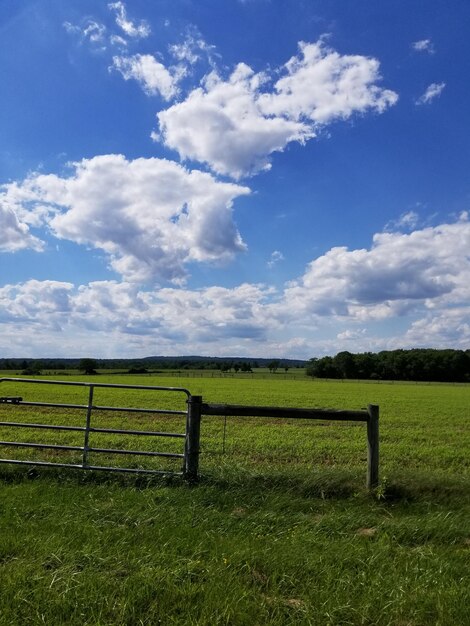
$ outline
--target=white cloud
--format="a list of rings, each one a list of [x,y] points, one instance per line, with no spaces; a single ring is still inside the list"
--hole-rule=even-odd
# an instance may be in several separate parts
[[[419,216],[417,212],[411,210],[404,213],[396,220],[391,221],[387,223],[384,229],[386,231],[403,230],[410,231],[416,228],[418,224],[419,220]]]
[[[284,260],[284,256],[281,252],[276,250],[277,251],[273,251],[269,260],[266,265],[271,269],[279,262]]]
[[[44,247],[44,243],[30,233],[28,225],[24,221],[20,221],[14,209],[10,206],[6,197],[0,197],[0,252],[14,252],[28,248],[37,251],[42,251]]]
[[[55,175],[32,176],[21,185],[6,185],[5,197],[14,196],[25,223],[28,219],[37,226],[41,220],[46,223],[54,236],[103,250],[109,257],[111,267],[129,280],[138,281],[170,280],[181,281],[186,277],[185,265],[190,262],[219,262],[230,259],[245,248],[232,217],[232,203],[236,197],[250,193],[248,188],[216,181],[211,175],[195,170],[190,171],[173,162],[157,159],[137,159],[129,162],[121,155],[104,155],[77,163],[71,176],[62,178]]]
[[[214,287],[193,291],[181,289],[163,289],[159,291],[141,291],[135,284],[106,281],[93,282],[76,288],[69,284],[51,281],[29,281],[19,285],[10,285],[0,288],[0,326],[7,330],[14,321],[20,335],[31,337],[32,343],[48,331],[51,344],[57,346],[55,354],[78,354],[89,343],[95,342],[94,354],[106,352],[105,345],[112,345],[113,356],[125,349],[139,349],[142,355],[173,353],[178,345],[183,349],[201,353],[226,354],[230,347],[247,355],[254,344],[264,345],[271,322],[265,319],[265,303],[273,291],[258,285],[243,284],[232,289]],[[66,353],[59,347],[60,339],[68,343],[71,337],[78,338],[71,353],[69,342]]]
[[[67,32],[71,34],[78,35],[82,41],[88,41],[92,44],[102,44],[105,42],[106,32],[106,26],[92,19],[85,19],[80,26],[71,24],[70,22],[65,22],[63,25]]]
[[[215,57],[219,56],[216,52],[216,47],[206,42],[197,28],[193,26],[188,29],[185,37],[182,42],[175,44],[169,46],[169,52],[177,61],[185,63],[191,66],[195,65],[198,61],[205,60],[214,68],[215,66]]]
[[[430,39],[423,39],[412,43],[412,47],[415,51],[420,52],[426,52],[429,54],[434,54],[435,51],[433,43]]]
[[[253,73],[246,65],[240,63],[227,81],[223,81],[215,72],[209,75],[203,87],[193,90],[186,100],[173,106],[157,115],[160,126],[162,139],[167,146],[178,151],[181,157],[207,163],[216,173],[229,175],[238,179],[248,172],[254,173],[270,167],[268,156],[275,151],[281,151],[289,141],[304,141],[312,132],[302,123],[288,120],[281,117],[267,117],[261,113],[257,100],[257,92],[262,79],[261,75]]]
[[[436,314],[430,313],[424,317],[414,322],[406,333],[404,338],[405,344],[415,347],[425,347],[430,345],[443,348],[454,347],[459,347],[463,349],[468,349],[470,338],[470,307],[465,306],[454,308],[449,308]]]
[[[371,250],[351,250],[336,247],[310,263],[303,277],[280,292],[269,286],[244,283],[233,288],[215,286],[192,290],[184,288],[144,289],[134,282],[102,281],[76,287],[66,282],[32,281],[0,288],[0,335],[14,338],[5,354],[44,355],[46,345],[48,354],[81,355],[89,345],[94,354],[106,356],[192,353],[234,356],[267,356],[272,355],[304,357],[346,349],[356,351],[425,346],[467,348],[470,335],[470,222],[462,220],[408,233],[377,233]],[[378,336],[375,331],[389,317],[402,317],[401,330],[394,335]]]
[[[118,35],[112,35],[110,38],[110,42],[111,44],[122,48],[126,48],[128,45],[128,41],[124,38]]]
[[[337,339],[341,341],[354,341],[362,338],[366,335],[367,331],[364,327],[360,329],[354,330],[349,329],[345,331],[341,332],[337,334]]]
[[[70,293],[73,288],[71,283],[46,280],[47,281],[30,280],[18,285],[7,285],[0,288],[0,323],[14,319],[18,322],[26,322],[56,327],[58,315],[70,313]]]
[[[122,1],[112,3],[108,4],[109,9],[116,13],[116,23],[128,37],[135,38],[144,38],[148,37],[151,31],[149,24],[144,20],[142,20],[137,24],[131,21],[128,17],[125,5]]]
[[[427,104],[431,102],[436,98],[440,96],[447,83],[443,82],[441,83],[434,83],[430,84],[426,90],[416,101],[417,105]]]
[[[255,73],[247,64],[239,63],[226,81],[215,70],[207,76],[200,87],[190,92],[186,99],[159,113],[160,137],[167,146],[178,151],[180,157],[204,162],[217,173],[229,175],[236,179],[270,168],[270,154],[284,150],[289,143],[294,141],[304,143],[315,136],[318,128],[337,119],[345,119],[356,113],[375,111],[380,113],[396,102],[397,96],[393,91],[382,89],[375,84],[380,80],[378,60],[360,56],[341,56],[320,41],[314,44],[301,43],[299,56],[291,58],[280,71],[284,74],[272,87],[267,73]]]
[[[139,82],[145,92],[149,95],[153,95],[160,94],[165,100],[169,100],[175,97],[178,92],[177,84],[181,75],[171,73],[163,64],[158,61],[151,55],[137,54],[129,57],[123,56],[117,56],[113,57],[113,67],[120,72],[125,80],[133,79]]]
[[[375,59],[358,55],[341,55],[328,47],[321,41],[314,43],[299,42],[299,55],[293,57],[285,64],[284,69],[287,75],[275,82],[275,93],[266,93],[261,96],[262,109],[266,114],[281,115],[297,120],[305,119],[317,124],[327,124],[337,119],[346,119],[355,113],[361,113],[371,110],[381,113],[398,100],[396,92],[380,88],[376,84],[381,78],[379,71],[379,62]]]
[[[470,297],[470,223],[464,219],[453,224],[447,224],[415,231],[409,234],[395,233],[381,233],[374,235],[372,249],[350,250],[344,247],[333,248],[324,255],[311,262],[302,278],[288,286],[285,292],[285,308],[293,317],[307,319],[309,315],[326,316],[362,320],[384,319],[420,310],[453,305],[464,302]]]

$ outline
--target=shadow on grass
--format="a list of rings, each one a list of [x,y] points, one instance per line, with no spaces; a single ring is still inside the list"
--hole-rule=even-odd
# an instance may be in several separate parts
[[[470,483],[465,477],[419,474],[414,473],[413,477],[403,474],[384,479],[376,490],[368,491],[365,486],[362,472],[335,468],[323,468],[309,472],[282,472],[269,469],[255,473],[249,469],[238,467],[213,468],[203,473],[197,483],[189,483],[180,476],[169,475],[135,475],[96,471],[84,471],[71,469],[43,467],[14,467],[2,466],[0,470],[0,484],[18,484],[36,481],[55,482],[59,485],[76,486],[107,485],[140,490],[166,487],[189,489],[216,490],[249,497],[255,494],[265,495],[288,494],[303,499],[344,500],[351,498],[373,498],[385,506],[400,503],[429,502],[463,507],[470,504]]]
[[[308,475],[303,474],[296,476],[291,473],[267,472],[257,474],[237,472],[238,473],[223,472],[207,474],[202,477],[200,484],[210,486],[221,490],[242,493],[258,493],[271,494],[278,493],[289,494],[303,498],[342,499],[349,498],[362,491],[360,483],[354,475],[349,472],[339,471],[319,471],[314,474]]]
[[[238,467],[236,472],[219,470],[203,478],[202,483],[224,490],[236,491],[240,494],[257,492],[268,493],[286,493],[305,499],[344,500],[349,498],[375,500],[385,506],[419,502],[443,505],[459,508],[470,505],[470,481],[464,477],[424,473],[411,476],[406,474],[397,474],[389,479],[385,478],[378,488],[370,491],[366,489],[363,472],[338,468],[320,468],[316,471],[292,473],[268,471],[257,473],[244,472]]]
[[[399,502],[411,502],[422,501],[445,505],[458,504],[459,508],[470,505],[470,481],[464,477],[433,475],[425,474],[421,475],[414,473],[413,478],[405,475],[400,475],[389,481],[385,479],[376,491],[377,498],[385,503],[393,504]]]
[[[33,465],[29,467],[0,467],[0,483],[9,484],[17,484],[40,480],[51,482],[56,482],[61,485],[115,485],[123,488],[142,489],[160,487],[188,485],[182,477],[169,474],[148,475],[140,474],[133,474],[92,470],[86,471],[74,469],[46,467],[38,467]]]

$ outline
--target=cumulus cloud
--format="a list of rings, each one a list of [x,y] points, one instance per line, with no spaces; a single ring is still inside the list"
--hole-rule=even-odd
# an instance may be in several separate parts
[[[267,114],[282,115],[295,120],[306,119],[316,124],[326,124],[338,119],[346,119],[354,113],[362,113],[369,110],[382,112],[397,101],[398,97],[396,93],[390,90],[380,88],[376,84],[380,79],[379,62],[375,59],[358,55],[342,55],[327,47],[322,40],[316,43],[300,42],[298,55],[291,58],[284,66],[286,74],[275,83],[275,93],[264,93],[261,97],[262,110]]]
[[[148,95],[153,95],[160,94],[165,100],[169,100],[175,97],[178,92],[177,84],[182,75],[179,73],[172,74],[165,66],[151,55],[147,54],[137,54],[132,56],[113,56],[113,68],[120,72],[125,80],[133,79],[137,81]]]
[[[25,222],[20,220],[12,207],[8,205],[8,199],[4,197],[0,197],[0,252],[14,252],[28,248],[37,251],[42,251],[44,247],[44,243],[36,237],[31,234],[28,226]]]
[[[145,20],[141,20],[138,24],[128,18],[125,4],[121,1],[112,3],[108,4],[109,9],[115,12],[116,16],[116,23],[128,37],[135,38],[145,38],[149,36],[151,31],[149,24]]]
[[[237,180],[249,172],[254,173],[261,170],[270,168],[269,156],[272,152],[280,151],[292,140],[304,141],[313,134],[305,124],[280,117],[264,116],[260,110],[257,100],[257,93],[263,78],[260,74],[256,74],[246,65],[240,63],[226,82],[214,72],[207,77],[203,87],[193,90],[185,100],[157,114],[163,141],[168,147],[177,150],[181,157],[207,163],[217,174],[228,174]]]
[[[186,277],[185,265],[190,262],[217,262],[228,260],[245,248],[232,217],[232,204],[235,198],[249,193],[249,189],[232,183],[217,182],[211,175],[195,170],[190,171],[173,162],[153,158],[128,161],[121,155],[105,155],[82,161],[74,165],[74,172],[68,177],[49,175],[31,176],[21,185],[6,186],[6,193],[15,196],[24,221],[45,222],[56,237],[67,239],[102,250],[109,256],[111,268],[131,281],[182,280]]]
[[[30,280],[18,285],[7,285],[0,288],[0,323],[14,319],[20,323],[28,322],[36,324],[47,325],[52,324],[55,328],[58,316],[70,313],[69,295],[74,286],[70,283],[47,280],[46,281]]]
[[[455,347],[468,348],[470,340],[470,307],[466,306],[461,306],[454,308],[449,308],[436,314],[430,313],[412,323],[411,326],[404,336],[404,341],[406,345],[417,346],[429,346],[431,338],[432,345],[438,347]]]
[[[383,319],[421,309],[436,307],[465,301],[470,295],[470,223],[465,219],[452,224],[446,224],[415,231],[409,234],[397,233],[381,233],[374,235],[372,249],[350,250],[344,247],[335,247],[310,263],[304,275],[286,289],[285,297],[292,315],[305,317],[309,315],[334,316],[360,320]]]
[[[327,47],[322,40],[314,44],[300,43],[298,55],[290,59],[279,71],[282,76],[273,85],[268,73],[256,73],[244,63],[239,63],[226,81],[214,70],[207,76],[201,86],[191,91],[186,99],[157,114],[161,139],[169,147],[176,150],[182,158],[205,162],[213,171],[238,179],[242,176],[270,168],[270,154],[283,150],[292,141],[303,143],[316,136],[318,128],[339,119],[346,119],[355,113],[374,111],[380,113],[397,101],[396,93],[376,86],[380,78],[378,60],[357,55],[341,55]]]
[[[455,223],[417,230],[411,233],[381,233],[376,235],[369,250],[350,250],[335,247],[310,263],[302,277],[279,292],[270,286],[245,283],[232,288],[215,286],[198,289],[176,288],[148,289],[131,282],[101,281],[79,286],[53,281],[32,281],[0,288],[0,323],[3,336],[11,334],[37,345],[49,334],[49,345],[58,345],[56,354],[77,354],[93,337],[94,353],[115,356],[126,350],[130,354],[171,354],[187,352],[224,355],[275,355],[308,356],[345,349],[361,351],[418,346],[442,346],[467,347],[470,336],[470,223],[464,218]],[[386,318],[402,316],[404,329],[400,334],[378,337],[373,330]]]
[[[227,349],[227,345],[241,347],[245,344],[244,352],[248,354],[251,345],[265,341],[272,323],[265,319],[267,302],[272,294],[272,289],[257,285],[243,284],[231,289],[212,287],[193,291],[182,289],[168,288],[157,291],[143,291],[135,284],[112,281],[99,281],[77,287],[64,283],[52,281],[28,281],[19,285],[10,285],[0,288],[0,325],[6,327],[13,321],[27,333],[41,333],[42,328],[59,336],[83,336],[91,330],[98,345],[108,340],[111,332],[116,339],[113,350],[124,345],[141,345],[147,355],[160,347],[160,353],[175,349],[175,345],[182,344],[207,350],[210,345],[215,354]]]
[[[417,106],[418,105],[428,104],[436,98],[440,96],[447,83],[443,82],[441,83],[434,83],[430,84],[426,90],[416,101]]]

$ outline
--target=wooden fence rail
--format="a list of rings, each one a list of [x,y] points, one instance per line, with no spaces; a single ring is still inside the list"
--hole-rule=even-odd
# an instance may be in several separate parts
[[[200,442],[200,421],[202,415],[211,416],[220,416],[259,417],[289,419],[312,419],[330,421],[361,421],[367,423],[367,472],[366,485],[369,490],[377,487],[379,483],[379,407],[375,405],[368,405],[367,409],[356,411],[349,410],[313,409],[236,405],[204,403],[201,396],[192,396],[189,400],[188,421],[187,431],[188,435],[185,472],[185,476],[190,480],[195,481],[198,477],[198,465]]]

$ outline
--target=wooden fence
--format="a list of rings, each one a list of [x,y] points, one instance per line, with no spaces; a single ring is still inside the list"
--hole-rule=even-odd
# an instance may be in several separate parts
[[[366,485],[369,490],[377,487],[379,483],[379,407],[375,405],[368,405],[367,409],[356,411],[348,410],[314,409],[254,406],[218,404],[205,403],[201,396],[192,395],[188,400],[188,415],[185,475],[188,480],[197,482],[198,474],[200,439],[200,427],[202,415],[211,416],[226,416],[279,418],[286,419],[312,419],[328,421],[355,421],[366,422],[367,428],[367,472]]]

